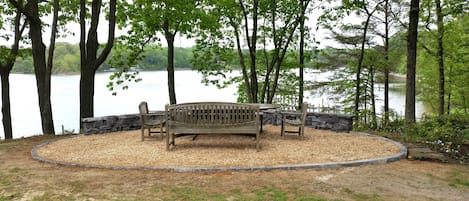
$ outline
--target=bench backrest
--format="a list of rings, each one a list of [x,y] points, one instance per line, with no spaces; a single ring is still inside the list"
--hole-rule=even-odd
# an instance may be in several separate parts
[[[259,106],[237,103],[213,102],[201,102],[199,103],[188,103],[169,105],[166,108],[169,126],[177,126],[177,124],[191,125],[198,127],[231,127],[243,125],[259,125]]]

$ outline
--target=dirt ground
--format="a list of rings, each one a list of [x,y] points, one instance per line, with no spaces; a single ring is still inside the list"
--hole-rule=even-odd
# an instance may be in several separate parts
[[[403,160],[396,162],[385,164],[333,169],[311,170],[287,170],[240,172],[184,173],[161,171],[114,170],[66,167],[36,161],[31,158],[31,150],[35,145],[54,137],[41,136],[5,142],[0,142],[0,200],[182,200],[418,200],[449,200],[460,201],[469,200],[469,166],[420,161]]]

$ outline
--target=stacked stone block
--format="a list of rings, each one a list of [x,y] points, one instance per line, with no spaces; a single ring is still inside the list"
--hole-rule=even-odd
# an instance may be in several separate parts
[[[117,115],[98,117],[86,118],[82,119],[83,128],[83,132],[85,135],[92,134],[98,134],[121,131],[136,130],[141,128],[140,121],[140,114],[126,114],[124,115]],[[308,112],[305,126],[318,129],[331,130],[339,132],[350,132],[353,128],[353,115],[330,113]],[[281,125],[282,116],[280,112],[281,111],[274,110],[270,111],[263,112],[263,124]],[[156,111],[152,117],[156,119],[164,118],[164,111]]]

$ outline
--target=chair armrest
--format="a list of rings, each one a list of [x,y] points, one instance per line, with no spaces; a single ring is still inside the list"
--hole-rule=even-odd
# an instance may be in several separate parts
[[[300,115],[303,113],[296,111],[284,111],[280,112],[282,115]]]

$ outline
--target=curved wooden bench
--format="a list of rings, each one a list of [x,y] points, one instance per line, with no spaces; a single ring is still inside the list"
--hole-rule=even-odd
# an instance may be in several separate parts
[[[170,105],[166,105],[167,124],[166,147],[169,151],[171,143],[174,147],[176,137],[191,134],[250,134],[255,137],[256,149],[259,152],[259,127],[260,123],[259,114],[259,106],[239,103],[213,102],[199,102],[197,103],[187,103]]]

